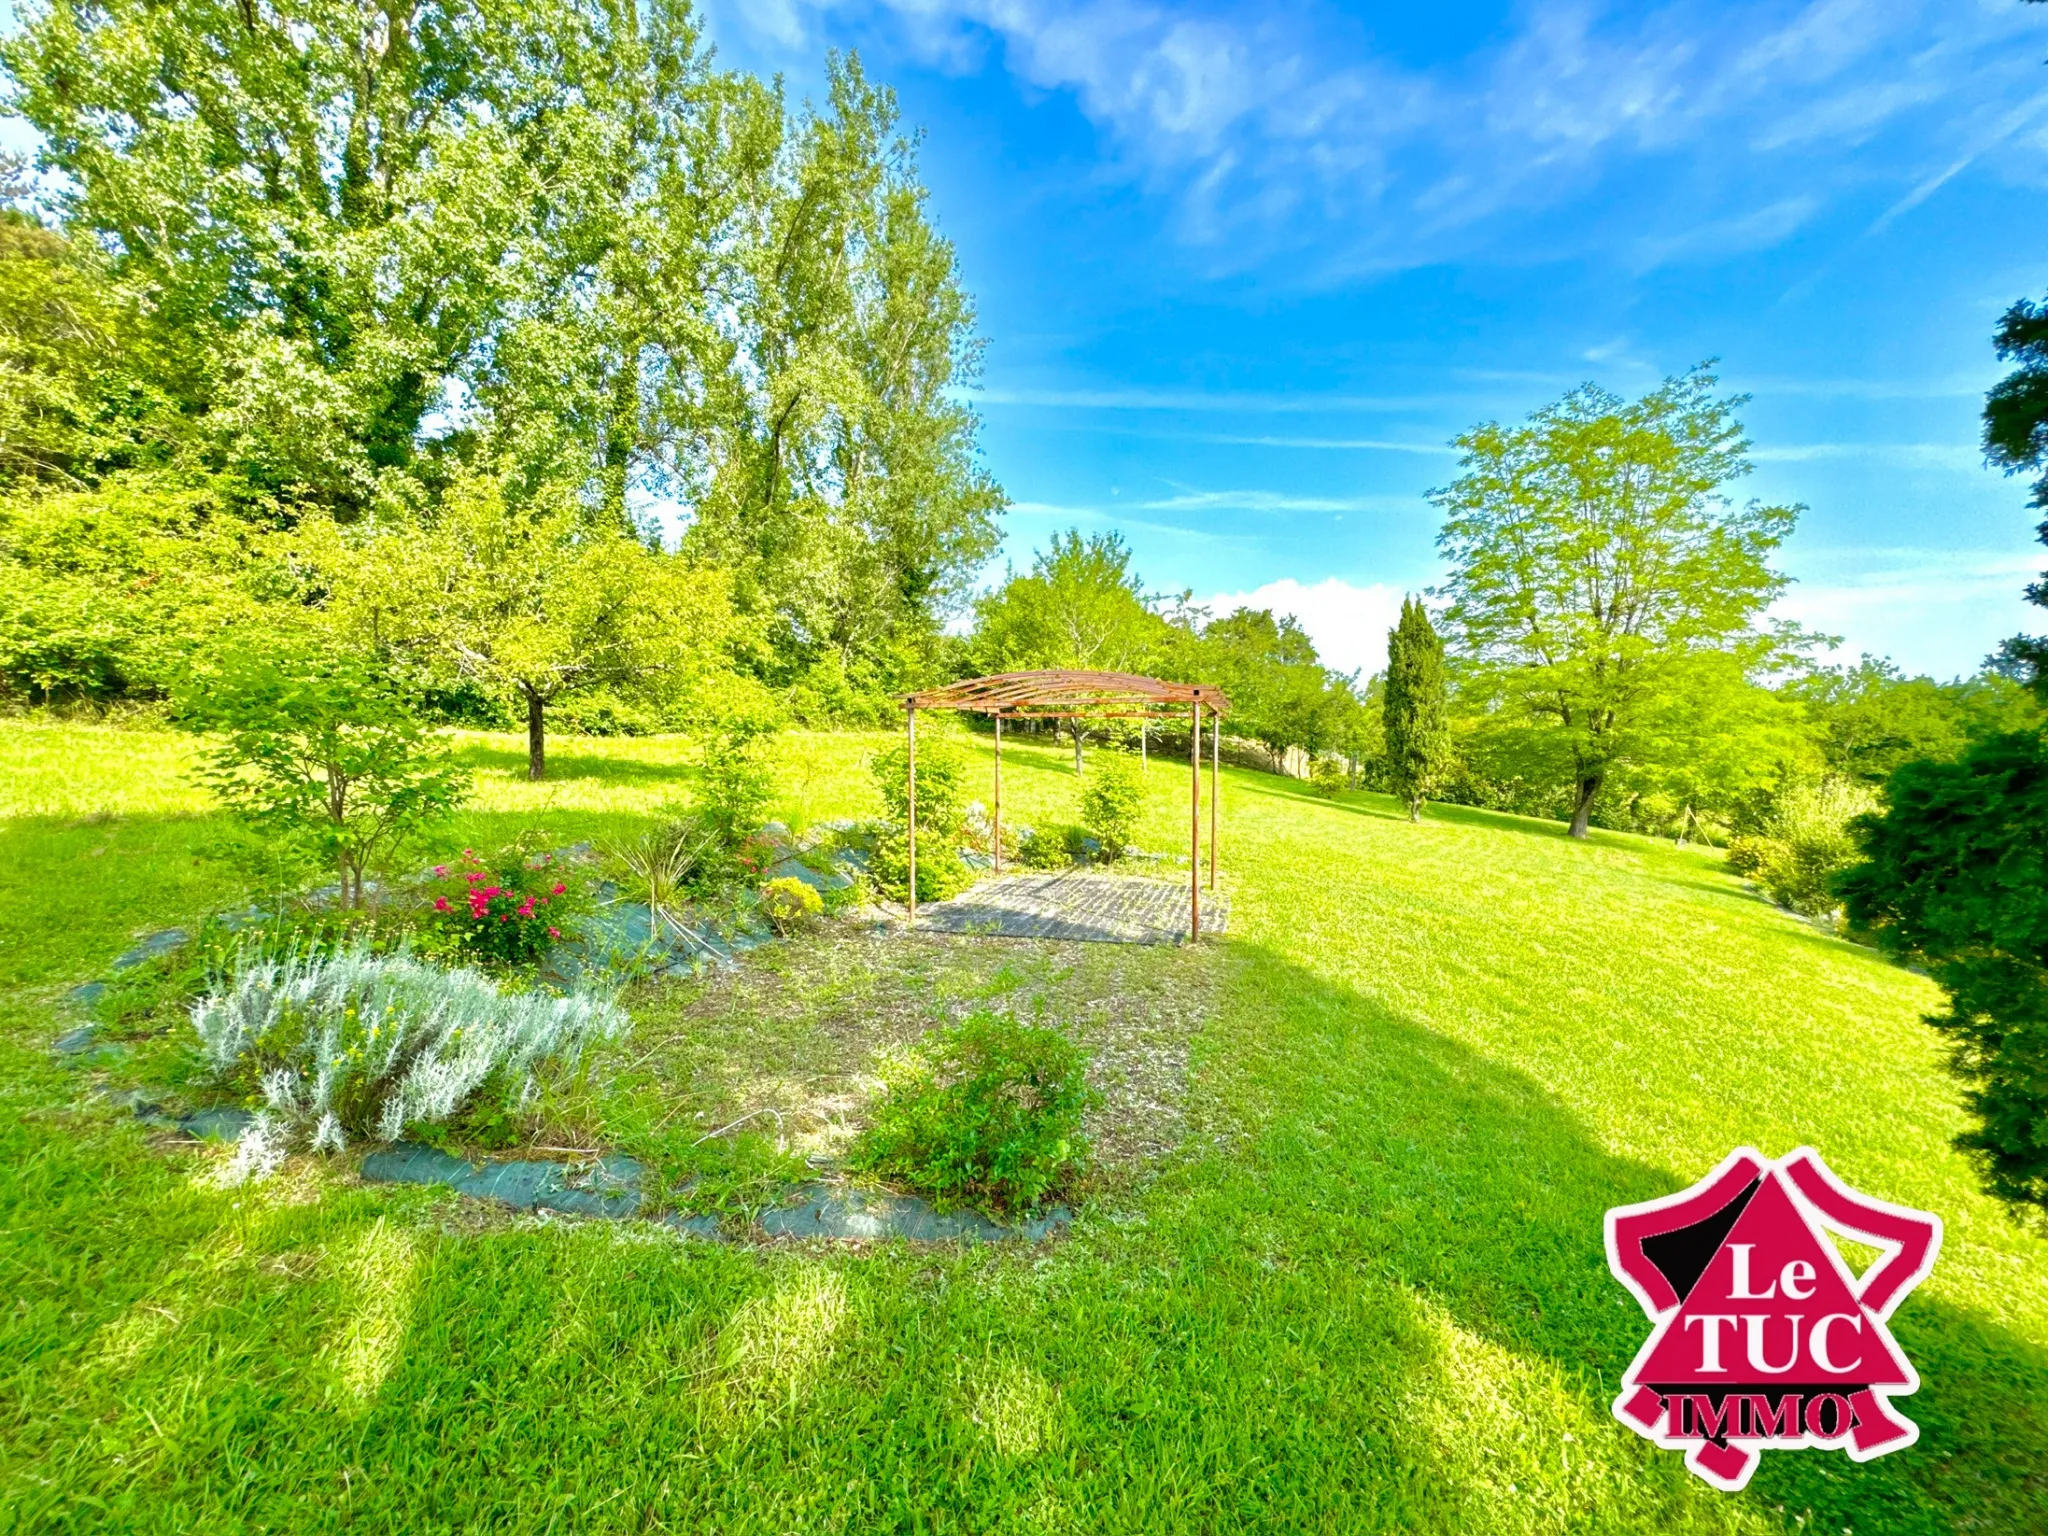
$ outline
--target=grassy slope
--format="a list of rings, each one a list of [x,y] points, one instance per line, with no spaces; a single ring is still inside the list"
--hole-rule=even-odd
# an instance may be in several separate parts
[[[1324,805],[1265,775],[1226,774],[1225,864],[1236,904],[1226,1002],[1201,1044],[1196,1092],[1204,1139],[1129,1212],[1102,1212],[1050,1252],[769,1253],[691,1248],[623,1228],[443,1231],[459,1213],[417,1191],[364,1190],[313,1167],[254,1192],[213,1189],[206,1153],[151,1153],[139,1129],[78,1105],[76,1085],[43,1055],[58,989],[103,967],[132,931],[199,914],[228,895],[174,737],[6,723],[0,744],[0,1264],[15,1302],[0,1323],[0,1527],[517,1529],[1212,1529],[1243,1522],[1311,1529],[2032,1531],[2048,1525],[2048,1250],[1984,1202],[1947,1142],[1960,1120],[1924,1013],[1931,988],[1746,896],[1711,857],[1611,835],[1574,847],[1544,825],[1457,811],[1412,828],[1369,795]],[[1833,1454],[1770,1455],[1746,1495],[1715,1495],[1613,1423],[1604,1407],[1645,1326],[1600,1257],[1603,1208],[1678,1188],[1744,1140],[1774,1153],[1808,1141],[1854,1184],[1945,1216],[1948,1246],[1895,1324],[1927,1383],[1905,1408],[1924,1428],[1917,1448],[1860,1468]],[[687,754],[673,741],[558,745],[553,785],[519,783],[515,742],[467,737],[480,795],[457,840],[500,838],[537,823],[565,839],[619,825],[688,790]],[[788,743],[791,815],[865,810],[858,759],[875,738],[818,737]],[[1006,751],[1006,808],[1017,818],[1066,814],[1074,784],[1049,751]],[[1154,765],[1153,846],[1185,836],[1185,772]]]

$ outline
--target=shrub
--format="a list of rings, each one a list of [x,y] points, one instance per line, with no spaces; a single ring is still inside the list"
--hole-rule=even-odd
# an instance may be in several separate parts
[[[992,857],[995,851],[995,828],[990,811],[983,802],[976,800],[967,805],[960,840],[962,846]],[[1001,851],[1005,860],[1014,860],[1017,853],[1018,839],[1016,829],[1006,824],[1001,831]]]
[[[389,680],[350,656],[253,653],[231,655],[216,668],[187,682],[178,705],[182,724],[220,734],[206,761],[203,778],[232,811],[266,835],[308,848],[339,871],[343,906],[360,904],[367,870],[453,810],[463,797],[461,773]]]
[[[603,844],[604,851],[622,866],[639,891],[644,891],[651,911],[666,914],[682,901],[685,892],[703,886],[721,866],[724,843],[722,829],[704,814],[696,812],[667,819],[633,839]]]
[[[798,877],[788,876],[771,880],[762,887],[759,911],[778,932],[785,935],[808,928],[822,915],[824,907],[822,896],[814,887]]]
[[[1127,755],[1105,752],[1098,755],[1093,771],[1089,776],[1080,795],[1080,815],[1083,828],[1099,842],[1101,857],[1106,863],[1121,858],[1127,846],[1133,843],[1144,803],[1143,782],[1134,763]]]
[[[1309,787],[1312,793],[1326,799],[1334,799],[1347,785],[1347,776],[1343,765],[1331,758],[1319,757],[1312,764],[1309,777]]]
[[[886,1091],[854,1148],[855,1165],[906,1184],[947,1205],[975,1198],[1004,1209],[1026,1209],[1035,1205],[1085,1166],[1088,1150],[1081,1119],[1096,1097],[1085,1081],[1085,1054],[1055,1030],[1023,1023],[1001,1013],[981,1012],[928,1037],[922,1045],[887,1062],[882,1073]]]
[[[2042,858],[2042,828],[2048,825],[2048,739],[2036,732],[1986,738],[1955,762],[1915,762],[1900,767],[1888,781],[1889,810],[1863,819],[1856,828],[1865,862],[1847,871],[1837,882],[1850,916],[1895,957],[1920,959],[1948,998],[1948,1011],[1929,1020],[1955,1042],[1954,1069],[1970,1086],[1965,1098],[1978,1123],[1956,1142],[1979,1159],[1987,1188],[2005,1201],[2048,1208],[2048,925],[2048,865]]]
[[[1085,835],[1079,827],[1056,825],[1028,828],[1017,844],[1017,859],[1027,867],[1050,870],[1067,868],[1084,856],[1082,840]]]
[[[438,925],[458,950],[483,961],[507,965],[529,964],[540,959],[563,934],[571,903],[567,874],[550,854],[530,859],[514,850],[487,861],[465,848],[460,869],[435,866],[431,901]]]
[[[957,852],[966,822],[964,788],[966,762],[958,747],[943,738],[921,741],[917,757],[918,900],[941,900],[964,888],[973,878]],[[899,742],[877,753],[870,766],[884,806],[886,824],[876,837],[870,872],[886,895],[901,901],[908,893],[907,786],[907,744]]]
[[[710,738],[703,751],[700,814],[710,825],[718,829],[729,846],[739,843],[760,826],[775,792],[774,772],[767,759],[769,733],[763,725],[749,723],[725,728]]]
[[[1726,847],[1724,860],[1731,871],[1744,876],[1755,876],[1770,863],[1783,857],[1783,847],[1773,839],[1757,834],[1743,834],[1731,838]]]
[[[1751,876],[1778,905],[1810,916],[1834,912],[1840,904],[1833,890],[1833,879],[1857,861],[1858,853],[1851,825],[1856,818],[1875,809],[1879,800],[1871,790],[1847,780],[1830,779],[1811,784],[1793,783],[1779,792],[1765,820],[1762,836],[1751,840],[1740,856],[1744,864],[1753,863]]]
[[[445,1121],[489,1086],[514,1105],[532,1097],[535,1070],[546,1062],[573,1063],[591,1040],[618,1038],[628,1027],[627,1015],[608,999],[586,994],[506,993],[471,969],[446,970],[404,953],[382,956],[353,945],[336,951],[307,951],[283,958],[246,955],[193,1006],[192,1019],[206,1061],[220,1079],[259,1088],[271,1115],[292,1129],[311,1124],[314,1148],[340,1151],[353,1134],[396,1140],[411,1125]]]

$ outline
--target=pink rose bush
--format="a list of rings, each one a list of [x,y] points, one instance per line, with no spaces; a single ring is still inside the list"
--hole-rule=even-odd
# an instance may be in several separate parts
[[[551,855],[528,858],[512,850],[492,860],[466,848],[459,866],[434,866],[436,890],[430,903],[438,925],[455,939],[456,947],[479,960],[511,965],[533,963],[563,937],[570,888]]]

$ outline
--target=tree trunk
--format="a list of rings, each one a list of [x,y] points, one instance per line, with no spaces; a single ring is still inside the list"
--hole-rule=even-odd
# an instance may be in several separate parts
[[[546,777],[544,701],[536,691],[529,687],[525,689],[527,700],[527,726],[529,761],[528,776],[530,781],[540,782]]]
[[[1074,764],[1077,777],[1084,775],[1083,742],[1083,734],[1077,724],[1071,724],[1074,752]]]
[[[1602,775],[1595,774],[1579,780],[1576,808],[1570,825],[1569,834],[1574,839],[1586,839],[1589,835],[1589,818],[1591,805],[1602,783]]]
[[[1411,823],[1419,824],[1424,801],[1419,797],[1409,800],[1409,812]]]

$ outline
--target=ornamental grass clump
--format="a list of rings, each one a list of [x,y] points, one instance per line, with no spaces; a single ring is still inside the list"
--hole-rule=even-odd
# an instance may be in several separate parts
[[[943,1206],[977,1199],[1001,1210],[1030,1209],[1085,1168],[1090,1150],[1081,1119],[1097,1096],[1086,1082],[1086,1055],[1056,1030],[985,1010],[928,1037],[923,1044],[886,1062],[881,1072],[886,1091],[852,1152],[855,1165],[934,1197]]]
[[[206,1061],[220,1080],[260,1090],[271,1126],[306,1132],[315,1150],[343,1150],[351,1136],[397,1140],[412,1126],[445,1122],[488,1092],[517,1107],[536,1092],[535,1073],[545,1065],[572,1066],[591,1042],[619,1038],[629,1026],[626,1014],[609,998],[588,994],[507,993],[478,971],[443,969],[406,953],[378,955],[361,946],[272,957],[250,952],[193,1007],[192,1017]]]

